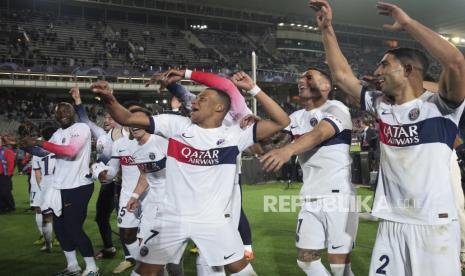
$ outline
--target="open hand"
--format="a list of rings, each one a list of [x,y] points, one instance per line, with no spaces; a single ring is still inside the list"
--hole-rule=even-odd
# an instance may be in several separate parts
[[[395,5],[387,3],[382,2],[378,2],[377,5],[378,13],[385,16],[390,16],[396,21],[392,24],[384,24],[383,27],[388,30],[393,31],[400,31],[404,30],[405,26],[409,24],[412,20],[402,9]]]
[[[309,1],[309,5],[316,13],[316,19],[318,26],[321,30],[325,29],[331,26],[332,24],[332,17],[333,19],[332,9],[328,2],[325,0],[311,0]]]

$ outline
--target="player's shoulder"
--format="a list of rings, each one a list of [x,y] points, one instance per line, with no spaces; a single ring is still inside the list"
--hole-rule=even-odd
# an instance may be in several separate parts
[[[337,109],[341,110],[345,112],[349,112],[349,108],[342,102],[337,100],[328,100],[327,102],[326,109],[330,109],[329,110],[333,109]]]
[[[71,130],[78,131],[89,132],[90,134],[90,127],[86,124],[81,122],[78,122],[74,123],[71,127],[70,126]]]

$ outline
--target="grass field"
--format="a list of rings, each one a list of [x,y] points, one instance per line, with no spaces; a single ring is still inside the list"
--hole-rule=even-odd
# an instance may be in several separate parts
[[[300,184],[292,184],[288,190],[285,183],[275,183],[260,185],[243,185],[243,204],[252,227],[253,241],[253,246],[256,257],[252,264],[259,275],[304,275],[296,265],[296,251],[294,241],[297,212],[286,212],[276,213],[263,211],[264,195],[298,195],[300,188]],[[32,245],[33,241],[39,236],[33,212],[24,212],[29,206],[26,180],[26,176],[14,176],[14,196],[16,201],[17,209],[15,214],[0,215],[0,275],[49,275],[64,268],[66,264],[62,251],[58,248],[53,248],[52,253],[41,253],[38,247]],[[352,256],[352,265],[355,275],[367,275],[370,261],[371,252],[374,242],[377,226],[377,222],[360,221],[356,247]],[[89,208],[85,229],[92,240],[94,249],[100,249],[102,245],[96,224],[93,220],[95,216],[95,204],[99,188],[97,183]],[[114,259],[96,262],[102,275],[110,275],[112,270],[123,259],[118,238],[114,235],[114,242],[118,249],[118,254]],[[195,275],[195,256],[186,252],[184,261],[185,275]],[[365,188],[358,188],[358,194],[365,195],[371,195],[371,191]],[[112,222],[116,231],[116,219],[114,213]],[[120,275],[130,275],[129,271]],[[82,268],[83,260],[79,259]]]

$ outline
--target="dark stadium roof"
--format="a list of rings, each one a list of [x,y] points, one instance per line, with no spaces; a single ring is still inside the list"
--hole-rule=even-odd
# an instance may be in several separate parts
[[[397,0],[388,2],[400,5],[412,17],[427,25],[437,31],[443,33],[465,36],[465,0]],[[294,16],[313,19],[313,13],[307,5],[308,0],[200,0],[194,2],[197,4],[205,3],[210,5],[221,6],[245,10],[268,12],[284,16]],[[377,15],[375,7],[377,0],[332,0],[330,2],[334,10],[334,16],[336,23],[340,23],[354,25],[360,25],[381,28],[383,23],[391,22],[382,16]],[[183,2],[189,3],[191,0],[184,0]],[[173,2],[181,2],[178,0],[173,0]]]

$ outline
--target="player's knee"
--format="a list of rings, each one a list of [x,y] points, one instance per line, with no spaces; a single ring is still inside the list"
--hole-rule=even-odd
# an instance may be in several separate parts
[[[130,244],[136,241],[137,239],[137,228],[127,228],[125,229],[124,230],[123,237],[124,241],[126,244]]]
[[[316,261],[321,259],[321,254],[320,250],[304,249],[298,249],[298,255],[297,259],[302,262],[309,262]]]

